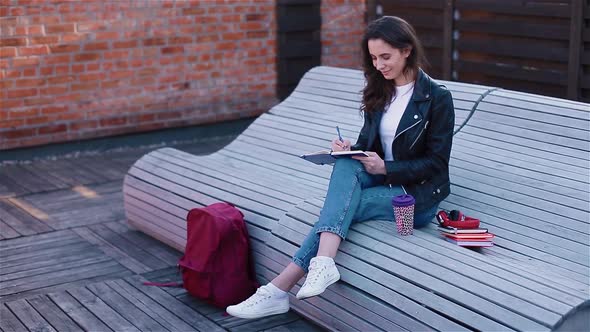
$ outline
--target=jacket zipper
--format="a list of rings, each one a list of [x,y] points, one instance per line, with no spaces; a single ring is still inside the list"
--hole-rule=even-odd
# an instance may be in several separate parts
[[[422,120],[422,119],[408,127],[399,133],[393,138],[392,145],[392,154],[393,152],[393,144],[398,137],[405,132],[414,127],[423,121]]]
[[[420,137],[427,127],[427,126],[429,122],[428,120],[425,124],[425,125],[420,132],[414,141],[409,148],[410,151],[417,142]]]
[[[401,132],[396,135],[393,140],[392,145],[392,149],[393,147],[393,142],[402,134],[408,130],[414,127],[423,121],[421,120],[419,120],[419,121],[413,124],[405,129]],[[407,194],[407,192],[404,186],[402,184],[401,187],[405,194]],[[392,187],[390,183],[390,188]]]
[[[404,186],[402,185],[400,185],[405,194],[407,195],[407,192]],[[389,183],[390,191],[392,189],[392,185],[390,184]]]
[[[421,120],[408,127],[401,132],[396,135],[393,140],[393,142],[402,134],[408,130],[416,126],[417,125],[423,121]]]

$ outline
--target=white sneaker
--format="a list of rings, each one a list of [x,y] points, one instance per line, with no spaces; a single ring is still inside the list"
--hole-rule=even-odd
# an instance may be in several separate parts
[[[297,299],[302,299],[318,295],[324,292],[326,288],[336,282],[340,279],[340,275],[333,259],[329,257],[315,257],[311,259],[308,273],[305,282],[296,295]]]
[[[289,299],[288,295],[286,293],[281,296],[276,294],[270,289],[268,285],[264,285],[257,289],[256,293],[241,303],[227,307],[226,312],[232,316],[247,319],[253,319],[273,315],[286,313],[290,310]]]

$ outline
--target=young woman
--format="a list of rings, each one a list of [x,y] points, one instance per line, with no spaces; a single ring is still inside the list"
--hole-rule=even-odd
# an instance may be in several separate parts
[[[363,66],[366,82],[361,109],[364,115],[364,123],[356,144],[352,146],[348,140],[334,139],[331,144],[332,150],[366,150],[371,156],[351,159],[338,159],[334,166],[323,208],[317,222],[294,256],[293,261],[271,282],[259,288],[256,293],[242,303],[228,307],[227,312],[234,316],[244,318],[256,318],[288,312],[289,308],[288,292],[308,270],[307,279],[295,297],[302,299],[321,294],[326,288],[341,278],[334,261],[339,245],[345,238],[351,223],[372,220],[395,220],[391,203],[392,197],[405,193],[413,195],[416,200],[414,227],[422,227],[432,220],[441,201],[449,195],[450,187],[448,166],[450,155],[454,125],[454,109],[450,92],[438,84],[422,71],[421,67],[425,61],[422,48],[414,30],[405,20],[387,15],[369,24],[362,41]]]

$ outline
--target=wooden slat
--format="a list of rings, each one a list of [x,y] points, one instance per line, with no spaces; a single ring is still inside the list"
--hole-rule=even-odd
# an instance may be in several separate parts
[[[567,55],[568,47],[559,45],[552,40],[532,39],[526,43],[520,44],[515,43],[513,38],[503,38],[499,36],[493,36],[493,43],[489,43],[491,38],[486,39],[476,38],[472,39],[462,38],[455,42],[457,52],[471,52],[485,54],[489,56],[500,56],[526,58],[526,59],[551,61],[559,63],[567,63],[568,59]],[[509,29],[515,29],[510,25],[503,25]],[[488,26],[484,22],[480,22],[481,26]],[[553,27],[547,27],[547,29],[551,29]]]
[[[517,107],[519,108],[537,110],[544,112],[546,112],[584,119],[588,119],[588,104],[584,103],[547,96],[515,91],[499,89],[493,92],[485,98],[486,101],[495,102],[499,104]]]
[[[41,275],[45,276],[47,274],[56,270],[64,270],[71,269],[82,266],[100,263],[111,260],[109,257],[99,256],[94,253],[93,257],[86,257],[79,255],[75,255],[72,257],[66,257],[70,260],[66,262],[57,260],[53,261],[51,265],[40,267],[32,267],[24,271],[3,274],[2,277],[3,287],[5,284],[14,285],[22,279],[27,280],[30,276]]]
[[[357,87],[357,91],[361,91],[363,82],[363,73],[354,69],[320,66],[312,69],[305,75],[301,82],[303,84],[307,82],[309,78],[313,78],[313,75],[321,75],[321,79],[328,81],[331,80],[338,81],[339,78],[353,78],[359,81],[359,85]],[[468,91],[481,94],[488,90],[490,86],[465,83],[455,81],[435,80],[438,82],[446,86],[453,91],[455,90],[460,91]]]
[[[108,326],[115,331],[140,331],[134,325],[123,317],[98,297],[88,290],[84,288],[75,289],[69,290],[68,293]]]
[[[27,171],[38,176],[46,185],[52,186],[52,190],[67,188],[69,185],[65,182],[53,174],[42,167],[39,167],[43,164],[31,163],[33,164],[27,164],[19,165],[22,169]],[[38,191],[40,190],[35,190]]]
[[[509,260],[499,258],[493,253],[497,250],[497,246],[491,250],[485,250],[490,255],[481,255],[481,251],[470,250],[439,240],[440,236],[435,229],[427,228],[420,231],[416,231],[415,236],[403,239],[404,240],[425,248],[432,250],[444,252],[449,257],[454,257],[464,263],[469,264],[471,261],[476,266],[484,271],[489,270],[495,270],[499,276],[502,276],[511,280],[518,280],[520,275],[526,279],[532,280],[532,282],[524,280],[522,285],[532,289],[541,289],[545,287],[549,287],[554,289],[563,294],[557,300],[565,299],[582,298],[585,296],[587,286],[558,274],[553,275],[547,271],[531,269],[527,269],[522,265],[509,264]],[[381,223],[368,223],[369,226],[382,230],[389,228]],[[448,204],[440,205],[446,208]],[[549,290],[546,294],[553,294]],[[489,227],[486,223],[483,227]]]
[[[148,195],[135,195],[140,199],[149,199],[151,206],[141,201],[130,196],[125,197],[128,205],[127,209],[130,220],[139,227],[143,231],[147,231],[150,235],[155,236],[160,239],[164,238],[168,244],[179,250],[184,250],[184,245],[186,241],[186,228],[184,219],[189,209],[202,206],[196,202],[185,201],[182,197],[176,197],[168,195],[160,195],[158,196],[176,204],[183,203],[183,209],[174,214],[160,210],[164,208],[168,211],[172,211],[175,209],[166,208],[167,201],[155,200]],[[242,209],[245,219],[251,224],[266,228],[269,228],[273,221],[263,216],[255,214],[247,210]],[[258,237],[258,232],[251,229],[249,229],[251,236]],[[153,193],[155,188],[151,187],[147,192]],[[177,226],[175,230],[171,233],[173,224]],[[203,202],[201,199],[201,204],[211,204],[211,202]],[[190,197],[195,197],[193,193]],[[151,228],[147,228],[149,223]],[[129,179],[130,182],[134,182]]]
[[[172,157],[169,155],[161,156],[154,154],[152,159],[144,159],[155,163],[161,163],[168,161],[170,164],[169,170],[179,172],[186,176],[192,175],[190,177],[196,180],[202,179],[205,181],[210,181],[210,186],[220,182],[229,183],[236,188],[242,188],[253,191],[253,194],[249,198],[255,198],[259,195],[264,195],[270,191],[273,192],[272,197],[264,198],[260,199],[266,201],[276,207],[280,207],[284,205],[284,202],[290,202],[295,198],[291,195],[283,194],[279,191],[275,191],[273,186],[269,184],[263,185],[265,183],[255,182],[249,179],[241,179],[234,176],[234,177],[228,179],[226,175],[203,167],[193,171],[191,170],[192,166],[190,162]]]
[[[510,79],[514,81],[520,80],[525,81],[532,81],[540,83],[546,83],[556,85],[565,86],[567,83],[566,73],[548,70],[533,70],[515,65],[508,66],[503,64],[490,63],[467,60],[456,60],[454,63],[455,68],[460,71],[469,72],[473,72],[482,74]]]
[[[106,159],[101,156],[93,156],[91,157],[71,159],[72,164],[77,168],[82,169],[94,175],[99,178],[101,183],[105,182],[109,182],[114,180],[118,180],[122,179],[128,169],[128,165],[122,165],[118,164]]]
[[[123,219],[124,211],[122,204],[121,184],[120,180],[100,184],[96,186],[92,185],[81,187],[77,187],[77,191],[70,189],[26,196],[24,199],[30,204],[48,215],[48,219],[46,222],[56,229],[62,229],[95,224],[100,222],[117,221]],[[79,192],[86,193],[86,197]]]
[[[185,322],[159,303],[122,280],[115,280],[106,282],[108,286],[115,290],[129,301],[133,303],[141,310],[153,318],[166,329],[172,331],[196,331],[196,329]]]
[[[4,257],[0,263],[0,267],[7,269],[11,267],[28,268],[32,266],[37,266],[37,264],[42,264],[40,260],[51,260],[58,257],[68,250],[87,250],[92,248],[88,244],[76,239],[69,243],[65,243],[61,246],[54,248],[42,249],[38,251],[27,252]]]
[[[116,222],[105,223],[104,225],[139,248],[141,248],[160,260],[169,264],[174,264],[180,256],[179,252],[163,245],[159,242],[138,232],[132,231],[124,224]]]
[[[238,332],[241,331],[253,331],[266,330],[273,327],[277,326],[286,325],[293,322],[299,320],[299,316],[292,312],[287,313],[282,315],[276,315],[267,317],[257,320],[252,321],[238,320],[222,324],[222,328],[223,327],[229,330]]]
[[[437,264],[444,265],[443,261],[450,260],[449,267],[461,273],[464,265],[468,265],[478,270],[482,273],[488,273],[492,275],[520,285],[564,303],[577,303],[584,298],[584,292],[574,288],[577,284],[572,283],[568,284],[555,281],[546,275],[536,275],[526,271],[521,271],[505,264],[504,261],[495,260],[478,252],[460,247],[441,240],[436,231],[428,229],[415,230],[414,236],[401,239],[405,243],[397,245],[400,249],[413,248],[412,250],[427,251],[423,257]],[[383,233],[391,232],[392,225],[384,222],[369,222],[355,226],[354,229],[361,233],[373,232],[372,228]],[[437,252],[445,252],[438,258]],[[489,283],[488,279],[482,282]],[[471,276],[469,272],[464,275]]]
[[[128,211],[128,221],[132,226],[165,243],[180,251],[184,251],[186,240],[186,230],[179,227],[173,227],[176,225],[172,222],[180,222],[179,218],[174,218],[174,220],[160,218],[156,215],[146,211],[150,206],[145,206],[140,202],[133,202],[129,196],[126,208]]]
[[[532,154],[531,150],[524,147],[515,147],[513,152],[487,146],[489,144],[494,144],[493,140],[486,139],[482,136],[463,140],[457,140],[453,147],[452,154],[452,158],[456,158],[461,160],[474,162],[485,167],[498,169],[508,173],[531,178],[535,178],[556,185],[562,185],[566,191],[570,192],[575,197],[580,197],[580,195],[590,191],[583,181],[567,178],[571,174],[563,171],[554,174],[555,170],[548,172],[552,168],[545,167],[541,168],[537,165],[520,160],[515,160],[511,158],[506,159],[504,155],[521,157],[525,154]],[[565,160],[570,160],[572,164],[578,161],[573,158],[562,157]],[[482,151],[483,148],[490,149],[490,152]],[[474,149],[480,142],[480,149]],[[544,157],[548,155],[544,153],[538,153]],[[500,159],[497,157],[500,153]]]
[[[241,163],[235,159],[228,162],[226,157],[223,161],[218,158],[198,158],[188,155],[168,154],[167,151],[158,150],[167,156],[182,160],[184,162],[199,166],[199,171],[206,172],[206,174],[220,178],[224,178],[230,181],[234,176],[238,182],[244,181],[253,182],[252,178],[256,178],[255,182],[268,188],[272,188],[278,193],[282,193],[302,198],[307,196],[311,189],[307,186],[301,184],[293,179],[290,181],[282,174],[277,172],[273,172],[267,168],[260,167],[258,168],[253,165],[245,163]],[[291,183],[288,187],[277,187],[272,180],[283,178]]]
[[[58,189],[55,185],[45,179],[46,174],[37,174],[30,171],[23,167],[5,167],[3,170],[3,174],[10,179],[26,189],[29,192],[35,193],[36,192],[48,191]]]
[[[5,304],[0,304],[0,317],[3,319],[0,319],[0,327],[4,332],[13,331],[26,331],[27,329],[15,315],[8,308]]]
[[[80,184],[90,184],[101,183],[106,181],[105,177],[92,171],[86,167],[79,167],[75,159],[61,159],[56,161],[60,168],[67,169],[70,173],[70,177],[73,177],[75,185]]]
[[[6,305],[19,319],[28,330],[33,331],[43,331],[54,332],[56,331],[26,300],[23,299],[7,303]]]
[[[84,305],[69,294],[65,292],[60,292],[58,293],[51,293],[47,296],[81,327],[87,331],[112,331],[103,321],[90,312]]]
[[[268,150],[262,147],[269,143],[265,140],[248,137],[244,137],[235,145],[226,149],[224,156],[232,155],[236,158],[262,166],[266,166],[272,169],[283,172],[291,177],[296,175],[299,167],[300,181],[318,189],[326,188],[328,183],[328,176],[331,172],[331,166],[327,165],[317,165],[307,162],[298,156],[308,152],[300,146],[289,148],[289,154],[278,151],[280,144],[272,144],[277,150]],[[249,146],[251,150],[258,152],[265,153],[273,158],[270,160],[258,160],[247,153],[243,153],[241,147]]]
[[[184,223],[184,216],[166,214],[162,211],[154,207],[137,200],[128,197],[128,208],[130,222],[141,230],[165,242],[178,250],[183,251],[186,241],[186,226],[178,226],[179,221]],[[249,228],[250,237],[259,238],[260,232],[264,232],[264,227],[268,228],[273,223],[264,217],[243,210],[244,214],[249,226],[260,228],[260,231],[256,231],[252,228]],[[161,202],[158,206],[162,206]]]
[[[22,235],[19,233],[3,221],[0,218],[0,236],[4,239],[8,239],[18,237]]]
[[[577,99],[580,97],[579,92],[580,85],[581,51],[584,47],[582,42],[583,28],[585,26],[583,18],[584,8],[584,0],[573,0],[570,4],[571,15],[570,20],[569,49],[568,66],[568,78],[567,97],[570,99]],[[586,7],[588,6],[588,2],[586,1]]]
[[[518,150],[526,150],[531,155],[545,157],[542,159],[555,159],[555,156],[550,157],[552,151],[558,150],[560,152],[553,154],[558,156],[562,155],[566,157],[571,157],[571,160],[574,165],[579,164],[583,159],[585,152],[580,150],[572,149],[561,146],[555,146],[551,144],[525,138],[526,137],[515,137],[515,136],[498,132],[491,132],[484,129],[485,125],[478,128],[469,126],[462,128],[462,133],[471,134],[467,141],[477,141],[480,137],[490,143],[505,155],[516,155],[511,151]],[[562,177],[577,179],[580,181],[586,181],[579,171],[571,176],[566,171]],[[517,159],[511,158],[507,161],[515,164],[519,162],[526,164],[527,155],[518,155]],[[552,174],[552,171],[542,171],[538,173]],[[456,143],[463,145],[463,140]],[[567,167],[566,163],[561,169]],[[537,167],[534,165],[527,167]],[[495,137],[490,138],[491,134]],[[498,159],[502,160],[501,155]],[[541,158],[536,160],[542,160]]]
[[[138,277],[134,276],[124,280],[130,285],[140,291],[145,295],[163,306],[190,325],[200,331],[222,331],[224,330],[195,311],[191,309],[162,290],[155,287],[145,286],[141,285],[142,280]]]
[[[568,40],[569,36],[569,31],[568,27],[557,25],[549,25],[542,23],[534,23],[523,21],[510,20],[499,18],[483,18],[476,19],[475,18],[461,18],[454,22],[456,29],[460,31],[488,33],[502,35],[526,37],[532,37],[540,39]]]
[[[456,8],[460,10],[474,10],[515,15],[550,17],[562,17],[567,18],[569,15],[569,6],[564,6],[563,3],[555,2],[552,4],[545,5],[541,2],[537,3],[502,2],[491,0],[482,0],[475,2],[468,0],[455,0]]]
[[[0,198],[6,198],[11,197],[20,196],[28,192],[28,190],[22,186],[19,185],[18,182],[9,177],[4,174],[5,170],[8,166],[0,166]]]
[[[534,218],[540,218],[547,213],[537,209],[533,206],[525,206],[517,202],[503,199],[497,196],[489,195],[485,193],[466,188],[456,186],[452,188],[455,194],[473,199],[496,207],[496,209],[503,209],[517,213],[527,215]],[[580,232],[588,231],[584,226],[584,223],[579,221],[573,221],[566,217],[556,215],[554,220],[547,220],[547,224],[552,224]],[[560,221],[564,221],[567,225],[563,226],[561,225]]]
[[[16,239],[9,241],[0,242],[0,257],[7,258],[19,255],[40,253],[50,249],[52,249],[71,244],[76,244],[83,241],[73,233],[69,231],[42,234],[47,236],[38,235],[27,238]]]
[[[58,331],[82,331],[82,328],[79,326],[69,317],[54,303],[45,295],[42,295],[27,299],[27,302],[41,315]]]
[[[148,266],[128,255],[101,237],[89,228],[84,227],[82,228],[78,228],[74,230],[79,236],[83,238],[90,243],[95,245],[101,249],[105,254],[109,256],[115,260],[120,264],[126,268],[136,273],[141,273],[152,270]]]
[[[51,231],[52,229],[38,219],[19,208],[15,206],[7,200],[0,199],[0,206],[1,220],[21,235],[31,235]]]
[[[120,295],[107,285],[103,283],[97,283],[86,286],[86,288],[118,314],[131,323],[141,331],[156,331],[165,328],[155,320],[151,318],[145,313],[134,305],[134,303],[129,301]]]
[[[566,134],[568,138],[575,138],[579,140],[588,141],[590,136],[584,127],[585,123],[584,120],[573,119],[560,115],[555,115],[520,109],[486,103],[480,103],[478,109],[481,110],[477,113],[478,119],[495,123],[507,123],[518,128],[534,127],[536,131],[540,131],[556,135],[562,135]],[[541,116],[542,121],[538,121],[530,120]],[[534,126],[531,126],[531,121],[534,121]],[[482,112],[484,110],[487,112]]]
[[[475,265],[471,266],[465,262],[470,260],[463,257],[459,260],[453,259],[446,255],[439,254],[429,248],[410,244],[402,239],[393,244],[389,244],[387,231],[391,232],[394,227],[386,227],[375,228],[363,223],[354,228],[355,232],[351,233],[350,242],[362,243],[368,237],[373,238],[390,247],[394,247],[400,251],[398,256],[401,261],[410,253],[415,254],[422,259],[417,261],[415,266],[425,272],[434,276],[442,277],[451,271],[461,275],[452,278],[461,288],[468,289],[473,282],[481,284],[479,288],[483,297],[491,297],[493,293],[503,292],[511,296],[531,302],[538,306],[550,311],[558,313],[567,312],[571,306],[578,304],[581,298],[567,295],[555,289],[536,284],[532,284],[530,279],[520,279],[508,270],[494,270],[498,274],[489,273],[490,265],[486,262],[470,261]],[[431,242],[443,241],[444,239],[437,237],[433,237]],[[483,296],[484,290],[489,287],[494,290],[490,293],[486,292]],[[441,272],[436,272],[441,268],[449,271]],[[477,285],[472,289],[478,289]],[[526,306],[531,306],[527,302]]]
[[[489,169],[475,164],[473,164],[459,169],[451,168],[455,184],[460,184],[459,179],[462,178],[467,179],[467,181],[476,181],[499,188],[507,194],[502,197],[513,199],[523,203],[529,200],[542,199],[548,200],[548,206],[552,206],[557,203],[555,211],[564,211],[563,214],[571,214],[572,216],[579,212],[580,220],[584,220],[584,212],[588,212],[588,207],[584,207],[584,197],[577,196],[571,197],[565,197],[560,194],[547,193],[542,189],[538,189],[508,181],[499,174],[497,177],[493,176],[486,177],[484,172]],[[469,160],[465,160],[466,165]],[[456,163],[460,163],[459,159]],[[578,194],[582,194],[580,191]]]
[[[580,273],[565,269],[561,265],[563,260],[558,257],[548,255],[544,255],[537,250],[515,243],[506,240],[502,240],[504,247],[496,247],[490,252],[507,252],[512,260],[520,260],[525,262],[538,264],[541,269],[550,269],[556,273],[556,277],[560,276],[565,284],[571,283],[576,285],[571,288],[580,289],[579,282],[587,282],[587,277]],[[486,218],[483,226],[489,228],[492,233],[498,232],[504,235],[507,239],[511,239],[509,224],[516,220],[529,220],[536,221],[537,219],[504,211],[498,209],[493,218]],[[468,198],[452,195],[449,199],[441,204],[442,209],[456,208],[464,210],[472,215],[478,215],[482,213],[482,217],[487,217],[486,212],[479,212],[481,210],[489,212],[490,208],[480,202],[474,201]],[[502,222],[504,222],[508,228],[503,231],[501,230]],[[540,257],[547,261],[547,257],[552,259],[548,262],[539,260]],[[522,253],[518,253],[513,250],[522,250]],[[584,237],[578,234],[579,239]],[[589,238],[586,234],[585,239]],[[558,284],[563,283],[559,280]],[[525,223],[523,227],[527,227]]]
[[[36,276],[22,278],[17,281],[6,283],[0,290],[0,295],[3,301],[8,301],[16,296],[9,297],[12,295],[23,296],[25,291],[33,294],[39,292],[30,292],[39,289],[48,289],[52,286],[66,285],[58,288],[54,287],[50,289],[57,289],[67,287],[68,284],[75,281],[93,278],[99,276],[103,276],[123,271],[122,267],[117,262],[111,261],[105,261],[92,264],[85,266],[81,266],[65,271],[55,271]]]
[[[145,265],[150,269],[161,269],[175,264],[175,261],[166,262],[159,259],[135,244],[109,229],[103,225],[96,225],[89,227],[89,229],[113,246],[130,257]]]
[[[282,214],[281,210],[261,202],[249,199],[247,194],[239,195],[230,191],[228,192],[218,188],[208,187],[208,192],[217,199],[223,201],[227,201],[250,210],[254,209],[267,216],[273,218],[277,218]],[[160,171],[159,175],[167,177],[165,181],[169,181],[171,188],[176,188],[185,187],[185,191],[189,188],[198,188],[200,183],[194,180],[189,180],[168,171]],[[142,163],[142,170],[138,169],[133,169],[132,172],[137,176],[145,179],[148,175],[148,171],[157,169],[154,164]]]
[[[480,189],[488,195],[498,198],[496,201],[502,200],[507,205],[513,202],[521,207],[521,211],[529,208],[535,208],[541,213],[548,211],[554,212],[558,215],[564,217],[558,219],[563,221],[564,223],[558,221],[552,222],[568,228],[583,232],[588,228],[584,227],[588,220],[587,211],[565,207],[559,204],[543,199],[543,197],[531,197],[529,192],[522,194],[515,188],[509,191],[501,187],[501,181],[491,185],[479,182],[475,179],[466,177],[463,174],[454,176],[454,185],[461,187],[473,188],[474,183],[480,183]],[[537,215],[534,211],[530,211],[532,215]],[[542,208],[540,204],[545,204]]]
[[[495,167],[490,167],[490,165],[496,165],[491,162],[485,163],[474,161],[470,154],[456,151],[452,155],[453,161],[453,165],[450,167],[451,171],[467,170],[476,173],[478,177],[484,174],[488,174],[490,179],[503,179],[512,183],[518,183],[517,186],[521,186],[535,190],[551,191],[551,195],[558,195],[564,201],[564,205],[570,206],[576,208],[583,207],[583,204],[590,201],[590,197],[585,196],[583,191],[571,189],[533,177],[520,175],[516,175],[508,170],[500,170]],[[530,175],[535,175],[530,172]]]

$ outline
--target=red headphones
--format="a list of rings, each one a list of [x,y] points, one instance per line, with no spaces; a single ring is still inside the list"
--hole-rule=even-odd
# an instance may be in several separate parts
[[[451,227],[465,229],[469,229],[478,228],[480,223],[480,219],[473,218],[463,215],[463,213],[458,210],[454,210],[450,211],[448,216],[445,211],[441,210],[436,216],[437,219],[440,225],[444,227]]]

